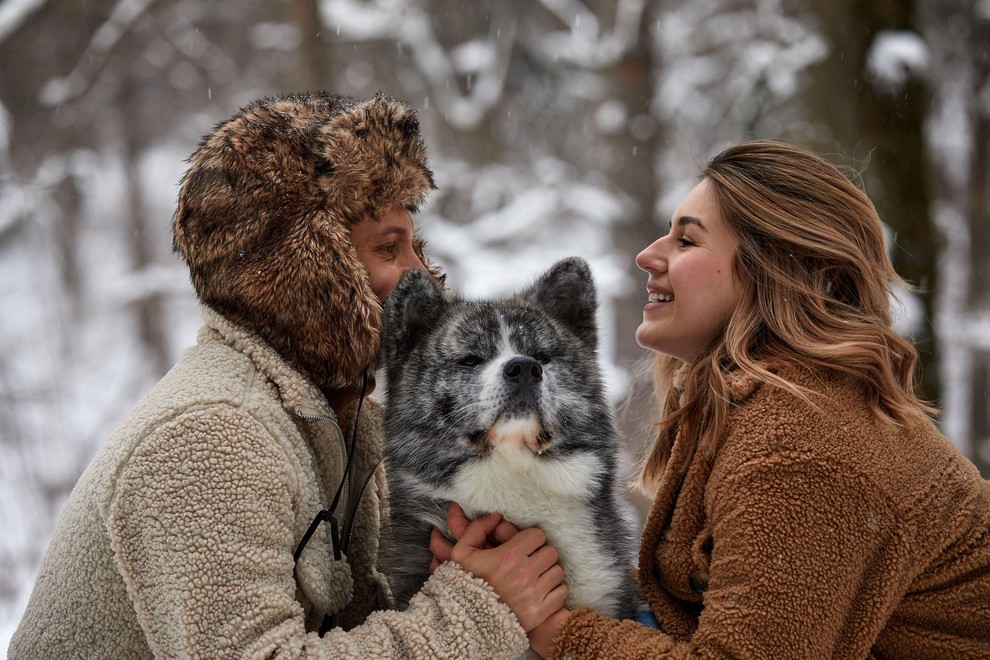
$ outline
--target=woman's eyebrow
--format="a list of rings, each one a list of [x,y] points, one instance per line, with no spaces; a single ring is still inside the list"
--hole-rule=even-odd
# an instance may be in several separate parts
[[[707,229],[703,223],[699,218],[692,216],[680,216],[677,220],[678,227],[683,227],[690,224],[698,226],[703,231],[707,232]],[[668,229],[671,229],[673,225],[672,223],[668,223]]]

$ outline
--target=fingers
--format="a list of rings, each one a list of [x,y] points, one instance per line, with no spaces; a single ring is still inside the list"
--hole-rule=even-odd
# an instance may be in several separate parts
[[[547,571],[558,562],[559,555],[555,548],[549,545],[543,545],[530,555],[533,560],[534,568],[541,574]]]
[[[531,589],[519,594],[515,594],[511,601],[500,594],[508,606],[512,609],[523,628],[528,633],[554,613],[560,610],[565,606],[569,593],[567,586],[562,583],[547,593],[543,593],[537,588]]]
[[[520,532],[517,527],[507,520],[502,520],[496,528],[492,535],[497,545],[503,544]]]
[[[564,607],[566,603],[569,593],[567,586],[562,583],[551,591],[544,599],[544,605],[549,612],[554,612]]]
[[[433,562],[431,562],[431,574],[435,569],[434,562],[438,565],[446,561],[450,560],[453,545],[438,529],[434,528],[431,533],[429,545],[430,550],[433,555]]]
[[[467,517],[462,507],[455,502],[450,502],[447,509],[448,527],[455,540],[459,540],[461,536],[467,528],[471,521]]]
[[[451,558],[472,574],[487,581],[516,615],[527,633],[564,605],[568,595],[564,572],[558,563],[558,553],[547,541],[545,534],[539,528],[528,528],[520,531],[503,526],[499,534],[513,535],[506,542],[490,549],[484,549],[488,534],[494,536],[502,521],[500,514],[489,514],[470,523],[451,551]]]
[[[542,573],[537,581],[539,589],[544,593],[549,593],[564,583],[564,570],[559,564],[555,564]]]
[[[536,527],[532,527],[520,531],[507,541],[504,545],[509,546],[527,555],[531,554],[546,544],[546,537],[542,530]]]
[[[565,574],[563,569],[559,564],[555,564],[541,575],[537,582],[537,587],[540,592],[548,594],[548,598],[551,593],[560,586],[563,585],[565,589],[564,599],[566,600],[567,594],[565,581]]]
[[[565,584],[561,584],[540,599],[532,601],[526,606],[520,607],[520,611],[516,611],[517,617],[528,633],[565,607],[569,593]]]
[[[451,502],[448,506],[447,512],[448,524],[448,528],[455,540],[459,540],[462,535],[471,521],[466,515],[462,507],[455,502]],[[491,536],[490,542],[487,547],[493,547],[506,542],[518,533],[519,529],[509,521],[503,519],[495,529]]]
[[[497,513],[491,513],[470,522],[451,551],[451,558],[462,564],[462,557],[485,547],[488,535],[493,532],[501,520],[501,515]]]

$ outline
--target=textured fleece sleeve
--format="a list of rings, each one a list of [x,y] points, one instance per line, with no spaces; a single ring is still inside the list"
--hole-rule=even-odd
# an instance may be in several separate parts
[[[627,622],[614,622],[591,612],[573,616],[558,636],[555,657],[730,657],[767,658],[865,657],[870,648],[849,648],[849,640],[875,639],[907,585],[896,583],[908,559],[908,542],[897,534],[893,509],[871,480],[856,473],[855,469],[814,461],[799,452],[761,458],[740,466],[712,497],[710,515],[713,544],[708,587],[698,628],[690,640],[675,644],[661,632]]]
[[[332,647],[342,657],[365,658],[509,658],[517,656],[529,648],[528,638],[515,616],[485,581],[472,576],[453,563],[447,562],[439,567],[409,604],[405,612],[385,611],[372,614],[365,624],[346,633],[338,629],[327,634],[321,642]]]
[[[470,655],[494,657],[515,653],[526,636],[514,617],[488,586],[452,565],[437,571],[410,612],[375,614],[366,624],[346,633],[336,629],[323,638],[305,631],[303,610],[295,598],[296,588],[292,555],[294,507],[299,488],[291,460],[261,424],[248,415],[232,409],[190,412],[157,430],[136,450],[118,476],[108,514],[108,527],[119,568],[149,644],[157,657],[224,658],[231,657],[448,657]]]
[[[675,644],[670,637],[657,630],[649,628],[635,621],[619,621],[610,619],[597,612],[581,608],[572,612],[564,628],[556,637],[553,658],[607,658],[611,660],[628,660],[657,657],[688,657],[690,649],[687,645],[682,645],[681,653],[674,655]]]

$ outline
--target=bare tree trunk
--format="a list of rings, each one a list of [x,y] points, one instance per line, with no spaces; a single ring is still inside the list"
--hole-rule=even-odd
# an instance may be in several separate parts
[[[642,309],[645,302],[645,275],[635,266],[635,256],[664,233],[667,219],[658,217],[657,201],[659,185],[657,171],[662,138],[662,127],[653,115],[651,106],[655,93],[656,55],[653,51],[651,29],[655,22],[656,8],[652,6],[644,12],[635,48],[605,73],[610,89],[610,97],[621,102],[627,115],[626,129],[612,139],[614,159],[607,170],[612,180],[635,200],[635,215],[616,225],[615,246],[626,261],[632,286],[627,287],[627,293],[617,300],[618,329],[617,361],[624,366],[643,358],[644,350],[635,343],[635,331],[642,319]]]
[[[298,65],[295,72],[296,82],[300,87],[300,91],[314,90],[327,86],[330,81],[329,72],[329,52],[321,36],[322,32],[318,0],[292,0],[290,8],[293,21],[300,31],[301,41],[298,52]]]
[[[990,114],[984,102],[982,112],[976,111],[974,119],[974,134],[969,191],[966,200],[971,229],[969,307],[973,317],[974,333],[986,332],[986,320],[990,318],[990,248]],[[990,476],[990,337],[974,335],[973,373],[970,388],[972,395],[971,422],[971,441],[973,459],[983,475]],[[986,45],[990,30],[986,30],[985,39],[975,41],[983,44],[982,58],[975,47],[973,60],[974,74],[979,83],[978,89],[986,90],[990,84],[990,50]]]
[[[69,314],[73,323],[77,323],[82,319],[84,302],[81,284],[81,268],[79,250],[79,239],[81,219],[81,197],[74,176],[66,175],[53,190],[53,197],[59,210],[60,217],[58,224],[53,230],[55,238],[60,278],[67,304]]]
[[[850,159],[850,165],[862,173],[865,186],[881,217],[894,231],[892,258],[898,273],[917,288],[922,304],[925,321],[913,339],[920,353],[921,387],[923,396],[934,401],[940,398],[937,345],[934,323],[934,295],[937,285],[936,257],[938,253],[937,236],[931,224],[928,211],[931,203],[923,127],[931,95],[920,80],[912,79],[894,93],[878,92],[867,73],[867,55],[877,35],[881,30],[913,30],[915,23],[914,0],[892,0],[882,3],[815,0],[812,4],[832,49],[828,57],[811,71],[812,85],[806,96],[809,117],[821,134],[815,146],[820,152]]]
[[[942,280],[938,295],[940,342],[946,395],[942,410],[942,427],[961,450],[972,458],[985,476],[990,475],[990,340],[985,329],[990,313],[990,289],[987,285],[990,262],[990,181],[990,112],[979,96],[990,84],[990,26],[977,15],[977,8],[966,0],[922,0],[919,6],[924,18],[925,34],[931,49],[930,77],[934,94],[928,129],[928,145],[938,198],[933,213],[944,242]]]
[[[654,439],[653,425],[657,420],[657,407],[652,392],[652,360],[649,352],[638,345],[634,334],[642,319],[642,311],[646,300],[645,275],[635,264],[635,256],[664,233],[667,218],[659,217],[658,204],[660,185],[660,152],[664,145],[664,128],[653,112],[660,53],[653,43],[653,31],[661,6],[657,3],[647,3],[641,20],[635,48],[603,75],[610,86],[610,96],[624,104],[628,118],[626,130],[613,139],[615,159],[608,172],[612,180],[634,199],[635,207],[633,216],[613,227],[613,245],[627,265],[628,279],[624,295],[615,299],[616,364],[627,370],[630,380],[618,417],[633,467]],[[636,505],[644,520],[650,503],[636,497]]]
[[[133,272],[139,272],[157,263],[153,241],[154,232],[150,230],[144,194],[140,178],[140,159],[143,149],[145,136],[135,123],[130,113],[125,110],[119,113],[118,121],[125,178],[123,208],[126,215],[124,221],[127,225]],[[172,360],[168,347],[168,339],[165,327],[164,302],[162,293],[151,293],[141,296],[132,302],[137,324],[138,336],[149,361],[149,371],[157,378],[165,374],[171,366]],[[134,90],[125,90],[124,97],[129,98]]]

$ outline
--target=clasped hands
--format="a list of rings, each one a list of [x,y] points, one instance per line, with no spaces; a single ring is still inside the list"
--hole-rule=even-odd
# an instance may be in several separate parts
[[[532,649],[544,657],[551,656],[553,638],[566,622],[569,612],[564,607],[568,594],[564,572],[558,561],[558,552],[547,541],[545,534],[538,528],[518,529],[498,513],[491,513],[470,521],[461,507],[453,502],[448,508],[448,527],[457,541],[452,544],[437,528],[432,531],[430,546],[433,558],[430,568],[431,573],[444,561],[450,560],[489,583],[507,606],[513,611],[529,638]]]

